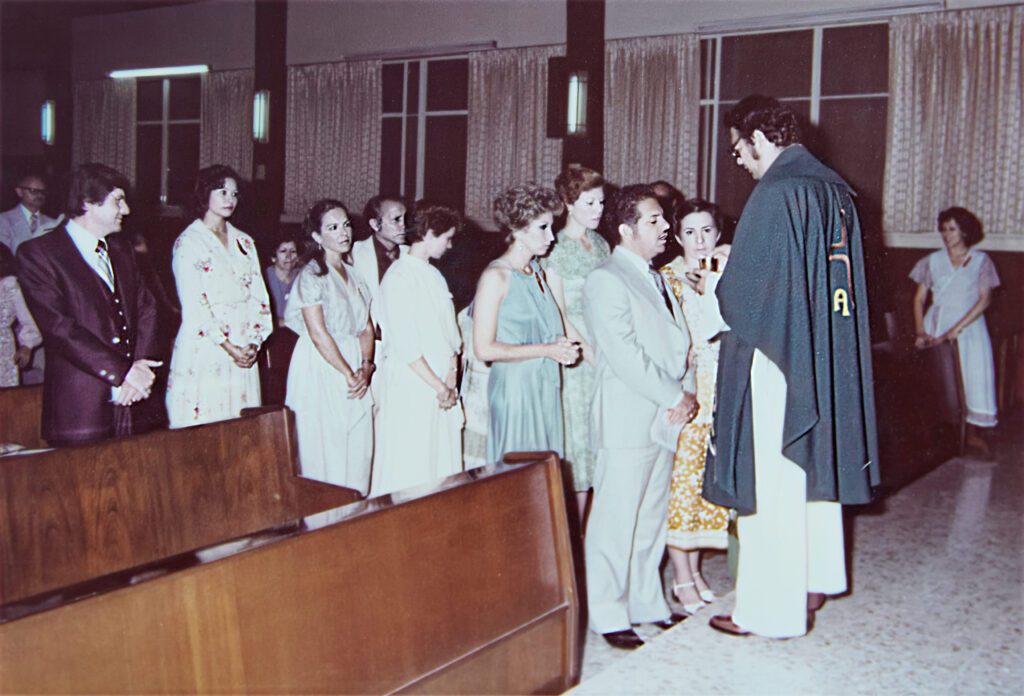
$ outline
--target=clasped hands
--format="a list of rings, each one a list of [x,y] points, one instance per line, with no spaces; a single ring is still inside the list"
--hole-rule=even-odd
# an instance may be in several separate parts
[[[225,339],[220,345],[230,356],[237,366],[245,369],[252,367],[256,360],[259,349],[258,345],[251,343],[244,347],[238,346]]]
[[[120,387],[116,401],[119,405],[129,406],[150,396],[152,385],[155,379],[155,374],[152,369],[163,365],[163,361],[141,359],[134,362],[125,377]]]
[[[914,343],[915,348],[920,349],[925,349],[944,342],[955,342],[960,334],[960,330],[954,327],[940,336],[934,337],[924,333],[917,334]]]
[[[348,387],[347,398],[352,399],[360,399],[365,395],[368,390],[373,370],[375,369],[374,363],[365,359],[359,369],[346,376],[346,382]]]
[[[666,415],[667,421],[671,424],[676,425],[689,423],[696,417],[699,407],[697,403],[695,394],[691,392],[684,392],[683,397],[679,404],[672,408],[667,410]]]
[[[556,341],[547,345],[549,349],[547,357],[563,365],[569,366],[577,362],[581,354],[581,347],[579,341],[573,341],[564,336],[559,336]]]
[[[437,390],[437,399],[439,407],[443,410],[449,410],[457,404],[458,400],[458,393],[456,387],[456,376],[454,371],[449,371],[441,389]]]

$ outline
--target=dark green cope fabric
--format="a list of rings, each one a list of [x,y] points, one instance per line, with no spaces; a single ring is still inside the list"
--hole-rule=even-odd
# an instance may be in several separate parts
[[[755,348],[779,366],[787,381],[782,453],[807,471],[807,499],[857,504],[868,503],[880,481],[879,472],[867,297],[860,226],[849,185],[800,145],[786,147],[757,184],[742,213],[729,259],[716,291],[722,315],[731,329],[722,334],[714,428],[715,448],[708,458],[702,495],[711,502],[748,514],[756,513],[750,371]]]

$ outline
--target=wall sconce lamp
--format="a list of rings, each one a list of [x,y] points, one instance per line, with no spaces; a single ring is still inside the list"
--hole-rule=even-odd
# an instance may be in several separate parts
[[[209,65],[188,65],[181,66],[117,70],[109,72],[108,76],[115,79],[124,79],[154,77],[166,77],[209,73]]]
[[[263,143],[269,143],[269,113],[270,91],[263,89],[255,92],[253,99],[253,138],[256,142]]]
[[[570,72],[567,83],[568,87],[568,97],[566,131],[567,135],[582,136],[586,134],[588,97],[587,85],[588,75],[586,70],[579,70]]]
[[[40,133],[42,141],[47,145],[53,145],[55,136],[55,100],[45,100],[42,104],[40,112],[41,116],[40,121]]]

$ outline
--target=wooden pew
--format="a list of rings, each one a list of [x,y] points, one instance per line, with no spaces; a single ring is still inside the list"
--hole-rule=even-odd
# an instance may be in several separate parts
[[[0,444],[18,444],[27,449],[40,449],[48,446],[41,436],[42,384],[16,387],[0,388]]]
[[[558,458],[551,454],[526,458],[527,463],[493,465],[451,477],[438,486],[407,491],[306,516],[272,534],[252,538],[250,548],[212,547],[199,554],[207,560],[133,584],[125,580],[108,587],[84,588],[80,602],[66,596],[63,605],[0,624],[0,692],[187,693],[561,693],[577,683],[579,674],[579,611]]]
[[[7,603],[139,566],[289,522],[296,517],[358,500],[357,492],[296,477],[296,449],[292,413],[282,408],[271,412],[182,430],[156,432],[137,437],[0,458],[0,603]]]

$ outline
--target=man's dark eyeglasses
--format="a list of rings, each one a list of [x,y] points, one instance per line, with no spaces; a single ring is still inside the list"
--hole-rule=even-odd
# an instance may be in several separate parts
[[[47,193],[47,189],[27,187],[21,186],[23,187],[19,187],[22,191],[26,191],[32,194],[37,195],[44,195]]]

